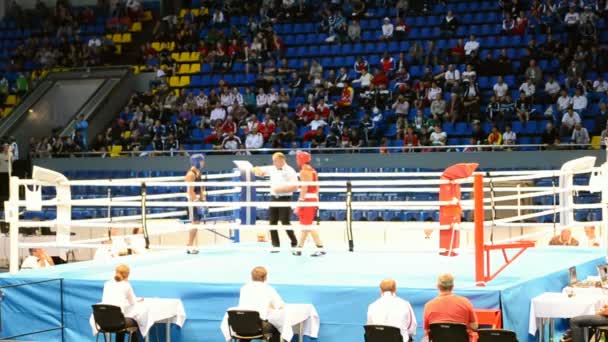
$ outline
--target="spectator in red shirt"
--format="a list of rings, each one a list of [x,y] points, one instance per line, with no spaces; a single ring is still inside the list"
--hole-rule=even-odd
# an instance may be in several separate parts
[[[513,34],[520,35],[524,35],[526,32],[528,24],[528,20],[524,11],[520,11],[519,16],[515,19],[514,24],[512,31]]]
[[[361,56],[357,58],[357,60],[354,65],[354,69],[356,73],[360,74],[364,71],[362,70],[369,71],[369,67],[368,62]]]
[[[464,58],[465,54],[464,43],[462,38],[459,38],[456,45],[451,49],[451,54],[453,58],[452,64],[461,64]]]
[[[216,145],[222,142],[223,140],[222,135],[223,135],[221,130],[218,126],[218,128],[216,128],[215,132],[210,134],[204,138],[203,143],[206,144],[211,144]]]
[[[404,146],[409,147],[415,146],[419,146],[419,142],[418,137],[414,131],[413,127],[411,126],[406,127],[406,132],[404,136]]]
[[[430,325],[436,323],[458,323],[466,325],[469,331],[470,342],[476,341],[476,333],[474,332],[478,327],[477,318],[472,304],[467,298],[453,294],[454,282],[454,278],[451,274],[448,273],[439,275],[437,286],[439,291],[439,295],[425,304],[423,318],[423,325],[427,336],[430,330]]]
[[[269,117],[271,116],[267,114],[264,118],[264,121],[258,125],[258,130],[263,136],[265,141],[268,141],[269,137],[275,132],[276,128],[276,123]]]
[[[237,126],[233,120],[231,115],[228,115],[226,119],[220,126],[221,129],[224,136],[229,134],[230,133],[236,133],[237,131]]]
[[[319,114],[320,117],[326,119],[329,117],[330,113],[330,109],[328,105],[326,104],[324,99],[320,99],[317,105],[316,109],[316,113]]]
[[[380,66],[383,71],[388,75],[390,75],[394,69],[394,61],[392,57],[390,56],[388,52],[385,52],[382,59],[380,61]]]
[[[386,74],[383,70],[377,68],[374,76],[371,82],[372,86],[376,89],[386,89],[388,88],[389,80]]]

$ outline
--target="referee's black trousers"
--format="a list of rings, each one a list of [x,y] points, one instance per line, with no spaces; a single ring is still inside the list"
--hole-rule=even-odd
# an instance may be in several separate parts
[[[290,224],[291,207],[287,206],[276,206],[278,207],[271,206],[269,209],[269,225],[277,225],[280,220],[282,226],[289,226]],[[277,230],[270,230],[271,239],[273,247],[280,247],[280,242],[279,235]],[[297,247],[298,242],[293,230],[285,230],[291,242],[291,247]],[[271,199],[272,202],[291,202],[291,196],[272,196]]]

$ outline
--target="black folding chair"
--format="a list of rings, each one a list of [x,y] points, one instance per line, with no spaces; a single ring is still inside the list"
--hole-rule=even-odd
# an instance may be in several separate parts
[[[479,337],[478,342],[518,342],[515,332],[509,330],[493,329],[479,329],[477,332]]]
[[[429,338],[430,342],[469,342],[469,336],[466,325],[457,323],[434,323],[430,325]]]
[[[403,338],[401,334],[400,329],[395,327],[390,326],[378,325],[364,325],[365,333],[365,342],[403,342]]]
[[[260,317],[259,312],[255,311],[241,310],[228,310],[228,322],[230,334],[233,341],[241,339],[260,339],[268,342],[268,337],[265,336],[263,330],[263,323]]]
[[[129,333],[129,342],[131,341],[133,335],[138,331],[138,327],[127,327],[126,320],[119,306],[100,304],[96,304],[92,306],[94,319],[98,332],[96,336],[96,342],[98,339],[99,333],[103,333],[105,342],[107,342],[107,338],[106,334],[119,333]]]

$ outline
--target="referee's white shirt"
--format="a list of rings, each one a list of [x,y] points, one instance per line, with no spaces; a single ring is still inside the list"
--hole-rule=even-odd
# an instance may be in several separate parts
[[[386,292],[378,299],[369,305],[368,309],[367,320],[367,325],[383,325],[396,327],[400,329],[404,342],[409,342],[409,336],[414,336],[416,331],[417,323],[413,310],[409,302],[398,297],[390,292]]]
[[[241,288],[238,308],[244,310],[250,310],[259,312],[261,320],[267,320],[271,306],[275,309],[283,308],[284,303],[277,291],[265,282],[252,281],[246,284]]]
[[[262,170],[270,177],[271,187],[270,196],[291,196],[294,192],[288,192],[278,193],[274,191],[275,187],[294,184],[298,182],[298,177],[296,171],[292,167],[286,164],[280,169],[273,165],[263,167]]]

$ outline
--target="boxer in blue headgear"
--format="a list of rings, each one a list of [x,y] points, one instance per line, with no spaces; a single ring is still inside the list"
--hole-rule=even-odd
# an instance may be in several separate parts
[[[201,182],[201,170],[204,166],[205,162],[205,156],[202,154],[195,154],[190,157],[190,167],[185,176],[185,182]],[[199,202],[207,200],[204,187],[200,186],[187,186],[187,192],[188,200],[191,202]],[[199,224],[204,215],[203,213],[206,208],[196,207],[188,207],[189,219],[192,224]],[[190,230],[188,244],[187,243],[188,248],[187,252],[190,254],[197,254],[198,250],[195,245],[195,240],[197,235],[198,229],[195,228]]]

